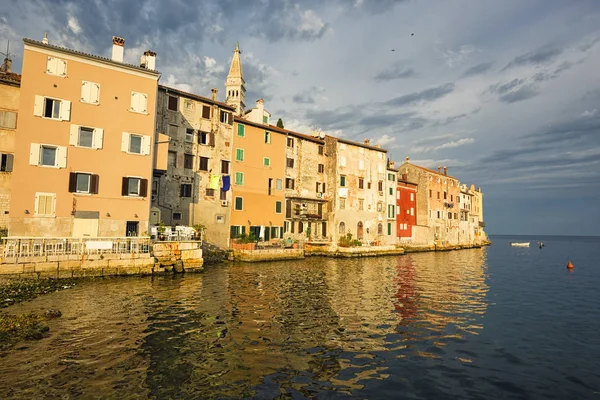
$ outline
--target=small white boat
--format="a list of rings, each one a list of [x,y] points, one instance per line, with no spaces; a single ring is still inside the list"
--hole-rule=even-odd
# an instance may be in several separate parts
[[[529,247],[530,245],[530,243],[528,242],[510,242],[511,246],[516,247]]]

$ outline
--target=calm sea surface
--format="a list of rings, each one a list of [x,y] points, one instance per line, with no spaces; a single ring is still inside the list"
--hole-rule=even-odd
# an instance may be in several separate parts
[[[102,279],[80,283],[75,287],[5,309],[12,313],[58,308],[64,316],[50,322],[50,336],[38,342],[24,342],[0,359],[0,398],[117,398],[370,398],[393,399],[600,399],[600,238],[554,237],[496,237],[490,248],[356,260],[313,258],[300,262],[228,265],[208,268],[204,274],[171,277]],[[532,248],[510,248],[509,241],[532,241]],[[547,245],[541,250],[533,245],[540,239]],[[570,259],[576,267],[570,273],[565,266]]]

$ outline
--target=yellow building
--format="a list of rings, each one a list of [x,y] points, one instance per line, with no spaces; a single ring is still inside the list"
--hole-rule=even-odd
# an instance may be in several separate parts
[[[20,88],[20,82],[21,76],[11,72],[11,59],[5,58],[4,62],[0,68],[0,229],[6,229],[8,226],[10,199],[10,190],[11,186],[14,156],[15,136],[17,125]]]
[[[142,58],[143,67],[123,63],[124,39],[113,37],[112,59],[83,53],[49,44],[46,38],[41,42],[24,38],[24,53],[10,210],[9,235],[14,236],[92,237],[97,236],[137,236],[147,231],[150,203],[148,183],[152,179],[155,108],[159,73],[154,70],[155,53],[147,51]]]

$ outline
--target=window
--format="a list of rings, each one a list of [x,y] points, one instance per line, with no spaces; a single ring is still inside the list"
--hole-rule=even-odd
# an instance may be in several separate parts
[[[147,113],[147,94],[135,92],[133,90],[131,93],[131,98],[130,111],[136,112],[137,113]]]
[[[393,224],[389,223],[387,225],[387,234],[389,237],[392,233],[392,225]]]
[[[453,199],[453,195],[450,195],[450,199],[452,203],[454,200]]]
[[[193,143],[194,135],[194,131],[193,129],[187,128],[186,130],[186,134],[185,141],[188,143]]]
[[[321,145],[319,145],[318,148],[318,153],[319,155],[323,155],[324,153],[324,147]]]
[[[242,149],[236,149],[236,160],[239,161],[244,161],[244,150]]]
[[[123,177],[122,184],[122,196],[131,196],[146,197],[147,193],[147,183],[148,183],[147,179],[143,179],[135,177]]]
[[[450,212],[448,212],[448,219],[452,219],[452,213]]]
[[[238,185],[243,185],[244,183],[244,174],[241,172],[236,172],[235,175],[235,184]]]
[[[440,211],[437,211],[437,218],[440,219],[441,218]]]
[[[378,181],[378,190],[379,192],[383,192],[383,181]]]
[[[177,153],[173,151],[169,151],[168,154],[168,165],[169,165],[173,167],[177,167]]]
[[[340,198],[340,205],[339,209],[341,210],[345,209],[345,200],[344,198]]]
[[[194,108],[194,104],[193,102],[189,100],[185,100],[184,103],[185,109],[188,110],[193,110]]]
[[[241,197],[235,197],[234,211],[235,210],[242,210],[243,208],[243,198]]]
[[[345,223],[344,222],[340,222],[339,227],[339,234],[341,235],[345,235],[346,231]]]
[[[198,143],[204,145],[208,145],[209,143],[209,138],[210,136],[208,132],[203,132],[199,131],[198,134]]]
[[[265,131],[264,134],[264,142],[268,144],[272,143],[271,142],[271,133],[267,131]]]
[[[227,192],[222,190],[220,190],[220,200],[224,200],[223,201],[227,200]]]
[[[282,190],[282,179],[278,179],[280,178],[276,179],[276,190]]]
[[[318,173],[324,173],[324,164],[318,164]]]
[[[294,140],[295,139],[287,137],[287,147],[292,148],[294,147]]]
[[[206,196],[210,197],[214,197],[214,189],[208,188],[206,190]]]
[[[346,177],[345,175],[341,175],[340,178],[340,187],[345,187],[346,185]]]
[[[443,194],[444,200],[448,199],[447,198],[447,192],[444,191]]]
[[[47,62],[47,73],[53,75],[64,77],[66,76],[66,61],[56,58],[52,57],[48,57]]]
[[[168,110],[174,111],[178,111],[178,102],[179,98],[175,96],[168,96]]]
[[[238,124],[237,135],[237,136],[242,137],[246,136],[245,135],[245,126],[241,124]]]
[[[150,136],[141,135],[124,132],[122,134],[121,151],[131,154],[148,155],[150,154]]]
[[[69,192],[74,193],[83,193],[98,194],[98,185],[99,179],[98,175],[95,175],[87,173],[81,173],[71,172],[69,178]]]
[[[220,113],[220,122],[222,123],[226,123],[231,125],[233,122],[232,114],[228,112],[221,110]]]
[[[393,196],[393,188],[389,188],[389,195],[392,196]]]
[[[367,185],[367,189],[371,189],[371,182],[368,182]]]
[[[378,202],[377,205],[377,210],[378,212],[382,212],[383,210],[383,204],[380,202]]]
[[[346,158],[345,156],[341,156],[340,159],[340,166],[345,167],[346,165]]]
[[[96,83],[86,81],[82,81],[81,94],[81,102],[95,105],[99,104],[99,95],[100,85]]]
[[[394,180],[395,182],[395,175],[392,173],[388,173],[388,180],[393,182]]]
[[[414,201],[414,193],[410,193],[410,201]]]
[[[394,218],[395,214],[395,206],[393,205],[388,205],[388,218]]]
[[[209,158],[205,157],[200,157],[200,162],[199,169],[202,171],[208,171],[209,169]]]
[[[377,233],[378,235],[382,235],[383,233],[383,225],[380,223],[378,223],[377,229]]]
[[[264,115],[263,118],[263,124],[268,124],[269,119],[268,116]]]
[[[295,183],[294,179],[288,178],[286,178],[286,189],[294,189],[294,185]]]
[[[210,119],[211,111],[210,107],[205,105],[203,105],[202,108],[202,118],[205,119]]]
[[[159,189],[159,179],[155,178],[153,179],[152,188],[152,195],[158,195]]]
[[[194,167],[194,156],[191,154],[184,154],[184,168],[187,169],[193,169]],[[202,158],[201,156],[200,169],[202,169]]]
[[[359,170],[364,170],[365,168],[364,160],[359,160],[359,162],[358,166]]]
[[[12,172],[13,168],[14,155],[10,154],[2,153],[0,156],[0,171],[5,172]]]
[[[364,189],[364,178],[358,178],[358,188],[360,189]]]
[[[103,129],[99,128],[95,128],[71,124],[70,128],[69,145],[74,146],[93,149],[101,149],[103,146]]]
[[[358,199],[358,210],[363,211],[364,209],[364,199]]]
[[[80,127],[79,130],[77,145],[81,147],[86,147],[90,148],[93,147],[93,139],[94,131],[93,129],[84,127]]]
[[[55,206],[56,194],[52,193],[36,193],[35,198],[35,208],[34,212],[36,216],[55,216]]]
[[[411,207],[410,211],[410,215],[413,216],[414,216],[414,208]]]
[[[142,152],[142,136],[134,135],[130,135],[129,138],[129,145],[128,152],[130,153],[137,154],[141,154]]]
[[[40,165],[47,166],[56,166],[56,162],[57,154],[58,149],[55,147],[45,146],[41,146],[41,161]]]
[[[264,159],[263,157],[263,165],[267,167],[271,166],[270,165],[270,158],[265,157]]]
[[[224,174],[229,174],[229,167],[230,163],[229,161],[221,160],[221,173]]]
[[[180,197],[184,197],[188,198],[192,197],[192,184],[181,184],[180,187]]]
[[[45,98],[44,105],[44,117],[48,118],[57,119],[61,119],[60,116],[61,102],[62,101],[49,98]]]
[[[294,168],[294,159],[292,158],[287,158],[286,161],[286,166],[289,168]]]
[[[17,112],[8,111],[4,110],[0,110],[0,128],[9,129],[16,129],[17,116]]]
[[[172,215],[172,219],[175,221],[180,221],[182,218],[182,213],[180,212],[173,212]]]
[[[282,202],[280,201],[276,201],[275,204],[275,213],[277,214],[281,214],[282,212]]]
[[[440,199],[440,193],[438,190],[437,195],[437,199]]]

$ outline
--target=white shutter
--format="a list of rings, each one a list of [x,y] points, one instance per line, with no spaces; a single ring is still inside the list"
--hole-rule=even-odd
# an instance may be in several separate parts
[[[96,83],[91,83],[90,98],[90,102],[93,104],[98,104],[99,102],[99,95],[100,85]]]
[[[57,155],[56,166],[59,168],[66,168],[67,158],[67,147],[62,146],[58,146],[57,149]]]
[[[130,109],[133,111],[139,111],[138,106],[139,108],[139,93],[133,92],[132,93],[131,98],[131,102]]]
[[[142,136],[142,154],[145,155],[149,155],[151,150],[151,137],[149,136],[144,136],[146,135]]]
[[[47,73],[54,74],[58,73],[57,72],[57,59],[52,57],[48,57],[47,64]]]
[[[36,143],[31,143],[30,150],[30,165],[39,165],[40,157],[40,144]]]
[[[86,81],[82,81],[81,90],[81,101],[88,103],[92,102],[91,101],[91,88],[92,84],[91,83]]]
[[[44,101],[44,97],[43,96],[35,95],[34,106],[34,116],[40,116],[40,118],[43,114]]]
[[[129,133],[125,132],[122,133],[121,151],[124,152],[128,152],[129,146]]]
[[[359,170],[364,170],[364,160],[359,160]]]
[[[61,120],[66,121],[70,121],[71,106],[71,102],[70,101],[62,100],[61,103]]]
[[[35,198],[34,211],[34,215],[39,215],[39,205],[40,195],[37,193],[36,192]]]
[[[59,59],[57,59],[57,72],[56,70],[57,75],[62,76],[66,76],[66,61]]]
[[[346,158],[345,156],[341,156],[340,159],[340,166],[346,166]]]
[[[145,113],[147,112],[147,95],[145,94],[140,94],[140,109],[139,107],[140,112]]]
[[[77,146],[78,142],[79,130],[80,126],[73,124],[70,125],[70,130],[69,145],[73,146]]]
[[[95,128],[94,131],[94,140],[93,147],[96,149],[102,149],[103,145],[103,129],[101,128]]]

